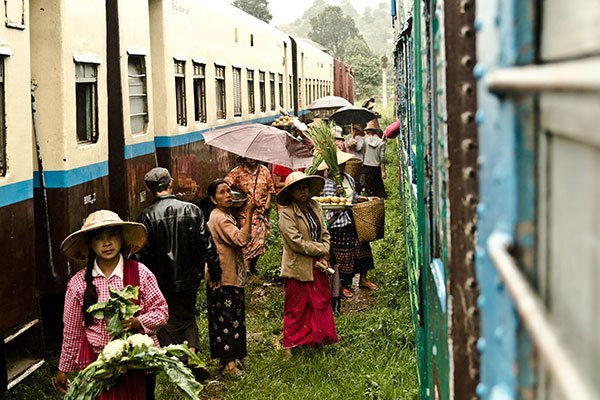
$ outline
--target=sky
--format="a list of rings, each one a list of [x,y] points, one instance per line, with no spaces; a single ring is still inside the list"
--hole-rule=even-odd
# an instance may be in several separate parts
[[[269,0],[270,11],[273,16],[271,24],[276,26],[292,22],[303,15],[306,10],[312,5],[314,0]],[[350,0],[350,1],[360,14],[367,5],[374,8],[382,1],[380,0]],[[334,5],[339,5],[342,0],[325,0],[325,2]]]

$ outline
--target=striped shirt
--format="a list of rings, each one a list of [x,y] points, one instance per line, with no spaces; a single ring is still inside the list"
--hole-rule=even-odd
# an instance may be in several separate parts
[[[93,352],[100,352],[110,339],[107,329],[107,321],[95,319],[90,326],[85,327],[82,309],[84,292],[86,288],[85,276],[85,269],[77,272],[68,283],[65,299],[63,318],[64,325],[62,350],[59,365],[59,371],[67,372],[75,370],[83,340],[85,334]],[[142,326],[141,332],[152,337],[156,346],[160,346],[155,333],[159,328],[165,325],[168,319],[168,306],[158,286],[156,279],[149,269],[142,264],[139,264],[140,289],[139,293],[140,309],[136,317]],[[108,279],[96,270],[93,274],[93,281],[98,294],[98,302],[108,301],[109,295],[109,287],[116,289],[123,289],[123,268],[121,264],[119,276],[118,266]],[[121,257],[120,264],[124,263]]]
[[[340,213],[339,217],[331,224],[332,228],[344,227],[348,225],[352,224],[351,214],[349,210],[345,210]],[[354,179],[348,173],[344,173],[343,185],[348,187],[346,191],[347,193],[351,190],[352,203],[356,203],[357,199],[356,188]],[[336,196],[336,185],[333,180],[328,178],[325,182],[323,190],[323,196]],[[330,211],[326,211],[326,216],[328,220],[338,211]]]

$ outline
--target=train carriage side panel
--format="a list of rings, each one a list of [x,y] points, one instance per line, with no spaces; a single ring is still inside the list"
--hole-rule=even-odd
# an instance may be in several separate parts
[[[51,2],[33,0],[31,4],[31,36],[32,78],[38,85],[35,94],[43,169],[44,187],[37,184],[35,190],[36,216],[36,254],[38,269],[38,289],[40,293],[46,338],[56,345],[61,331],[60,317],[65,286],[68,280],[77,270],[79,266],[70,263],[61,255],[59,247],[63,239],[70,233],[80,228],[85,217],[95,210],[109,207],[108,154],[106,67],[105,7],[103,3],[82,3],[75,0]],[[42,227],[46,210],[49,216],[50,238],[46,237]]]
[[[297,39],[298,87],[299,114],[303,114],[307,112],[306,108],[311,102],[320,97],[333,94],[334,78],[334,58],[328,54],[315,43],[306,39]]]

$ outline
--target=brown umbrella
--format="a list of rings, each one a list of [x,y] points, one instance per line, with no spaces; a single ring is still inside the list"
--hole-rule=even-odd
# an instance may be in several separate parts
[[[314,100],[307,108],[310,110],[328,109],[345,107],[348,106],[353,106],[350,102],[344,98],[336,96],[327,96]]]
[[[203,134],[205,142],[211,146],[219,148],[244,157],[284,166],[293,169],[303,168],[311,166],[313,157],[311,152],[301,141],[285,131],[269,126],[252,123],[250,124],[243,124],[211,130]]]

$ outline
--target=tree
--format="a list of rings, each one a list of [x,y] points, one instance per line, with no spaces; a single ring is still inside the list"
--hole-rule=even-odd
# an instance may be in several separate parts
[[[379,58],[375,56],[365,41],[362,37],[354,37],[347,41],[344,61],[352,68],[353,74],[355,79],[356,87],[360,93],[368,95],[377,92],[381,82],[381,71]]]
[[[343,58],[346,43],[350,38],[359,36],[359,32],[352,17],[347,16],[339,6],[327,6],[324,10],[314,17],[310,19],[312,29],[309,34],[309,38],[329,49],[334,56],[338,58]]]
[[[273,18],[271,13],[270,13],[268,0],[234,0],[232,4],[236,7],[257,18],[262,20],[268,24]]]

